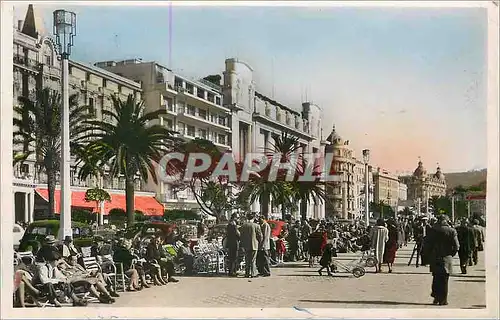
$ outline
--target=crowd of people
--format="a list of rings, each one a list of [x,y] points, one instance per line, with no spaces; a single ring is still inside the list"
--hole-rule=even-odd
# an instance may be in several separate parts
[[[116,265],[120,264],[123,268],[124,277],[128,280],[123,285],[126,291],[133,292],[148,288],[152,285],[161,286],[179,281],[174,277],[176,273],[173,259],[165,251],[162,245],[164,240],[159,233],[144,246],[142,255],[133,245],[131,240],[117,239],[115,243],[105,242],[102,237],[96,236],[87,256],[83,255],[83,248],[76,248],[71,237],[66,237],[60,246],[54,236],[50,235],[45,238],[41,247],[33,256],[24,256],[19,258],[15,267],[14,283],[15,305],[19,307],[24,307],[29,303],[39,306],[41,301],[45,300],[56,307],[61,307],[63,303],[70,300],[74,306],[86,306],[89,298],[93,298],[102,303],[113,303],[119,295],[116,291],[117,282],[112,280],[112,275],[116,274]],[[183,253],[187,247],[183,245],[179,250],[178,261],[185,260],[189,266],[189,259]],[[86,265],[86,257],[93,258],[94,265]]]
[[[392,274],[397,251],[414,239],[415,245],[410,263],[415,255],[416,266],[429,265],[433,276],[432,294],[435,304],[447,305],[448,278],[452,271],[451,258],[458,253],[462,273],[466,275],[468,267],[478,264],[478,252],[484,250],[485,232],[478,220],[461,220],[459,226],[454,226],[445,215],[430,219],[426,217],[378,219],[374,226],[366,226],[360,221],[349,222],[308,219],[280,221],[280,234],[273,234],[273,229],[264,216],[249,214],[241,217],[234,213],[227,223],[223,247],[227,258],[227,272],[230,277],[237,277],[240,269],[244,268],[244,277],[250,278],[271,276],[271,267],[287,262],[308,262],[311,267],[318,261],[320,266],[318,272],[321,276],[325,270],[329,276],[337,270],[332,261],[339,253],[354,252],[370,252],[375,259],[375,273],[381,273],[385,264],[388,272]],[[59,308],[62,302],[70,301],[76,306],[85,306],[90,296],[102,303],[113,303],[119,295],[116,291],[117,282],[110,277],[112,265],[121,264],[127,279],[124,290],[132,292],[179,281],[175,277],[182,266],[183,275],[190,275],[196,272],[194,268],[195,255],[190,242],[179,235],[175,256],[165,251],[165,234],[158,233],[148,239],[139,238],[134,241],[121,238],[106,242],[102,237],[96,236],[88,254],[84,255],[83,248],[76,248],[70,237],[66,237],[62,245],[58,245],[54,236],[48,236],[36,254],[30,259],[20,258],[15,268],[15,301],[17,306],[24,307],[28,301],[37,304],[44,299]],[[89,269],[84,260],[84,256],[93,257],[100,268]]]

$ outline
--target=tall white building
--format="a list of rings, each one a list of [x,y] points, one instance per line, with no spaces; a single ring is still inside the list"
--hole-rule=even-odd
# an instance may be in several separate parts
[[[126,77],[142,84],[144,101],[148,112],[155,111],[161,109],[166,110],[167,114],[158,119],[158,123],[162,124],[174,131],[178,132],[180,137],[187,141],[199,138],[210,140],[221,150],[231,150],[231,134],[232,130],[230,118],[231,114],[230,110],[222,104],[222,88],[215,83],[204,80],[194,80],[178,74],[167,68],[155,62],[144,62],[139,59],[129,59],[131,60],[98,62],[96,65],[116,74]],[[160,181],[156,184],[151,180],[147,186],[148,190],[156,193],[158,200],[165,204],[167,209],[197,209],[198,205],[192,192],[189,188],[177,188],[175,183]]]
[[[18,21],[13,31],[13,102],[15,107],[19,104],[18,98],[22,96],[34,98],[34,92],[43,88],[48,88],[59,91],[61,87],[61,64],[57,57],[54,42],[50,34],[45,33],[41,16],[37,15],[33,5],[29,6],[24,20]],[[89,106],[96,119],[103,120],[103,110],[111,108],[112,101],[111,96],[117,96],[125,100],[129,94],[141,99],[142,90],[140,84],[118,75],[85,63],[69,60],[69,94],[78,94],[79,104]],[[14,173],[13,187],[15,208],[14,217],[16,221],[31,222],[37,217],[44,217],[48,210],[48,198],[47,173],[41,166],[37,165],[33,154],[23,163],[18,163],[13,167]],[[104,214],[108,214],[110,210],[116,208],[125,209],[125,177],[113,177],[106,174],[99,179],[95,177],[90,177],[84,181],[77,178],[78,168],[73,161],[70,172],[72,195],[72,207],[88,210],[95,212],[99,210],[94,203],[85,201],[85,193],[87,189],[92,188],[98,185],[106,189],[111,195],[111,201],[106,203],[104,207]],[[137,176],[135,180],[136,200],[136,209],[148,214],[163,215],[163,206],[155,200],[154,194],[145,191],[144,184]],[[55,193],[55,212],[59,213],[60,196],[59,185],[57,185]],[[19,145],[14,145],[14,151],[21,151]],[[59,178],[57,173],[55,183],[59,183]]]
[[[235,157],[243,159],[247,153],[260,153],[271,146],[274,138],[284,132],[298,137],[302,150],[306,153],[315,153],[322,152],[321,133],[321,107],[308,102],[303,102],[299,111],[271,99],[256,90],[257,85],[253,78],[253,68],[246,63],[235,59],[226,59],[225,64],[223,94],[225,107],[231,110],[232,148]],[[307,205],[298,203],[298,206],[306,217],[323,218],[325,214],[324,203]],[[271,200],[269,212],[274,216],[281,217],[280,209],[272,205]],[[252,211],[261,211],[260,205],[256,203],[252,205]],[[290,213],[299,218],[300,211]]]

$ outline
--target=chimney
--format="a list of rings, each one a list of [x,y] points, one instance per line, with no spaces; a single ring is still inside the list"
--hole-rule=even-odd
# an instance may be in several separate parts
[[[19,31],[23,31],[22,30],[24,24],[24,20],[18,20],[17,30]]]

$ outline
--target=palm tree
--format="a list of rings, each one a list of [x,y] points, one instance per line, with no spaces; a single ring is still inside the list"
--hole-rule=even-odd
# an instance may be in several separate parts
[[[301,205],[300,210],[302,217],[305,217],[307,204],[314,202],[315,204],[325,199],[324,185],[317,179],[314,181],[299,181],[298,178],[306,172],[311,172],[319,178],[319,171],[305,160],[298,152],[300,148],[299,139],[285,132],[279,136],[275,137],[271,147],[264,150],[269,159],[276,154],[280,155],[281,161],[291,163],[295,162],[296,166],[292,181],[286,181],[286,173],[282,170],[278,170],[276,181],[270,181],[269,176],[271,169],[271,164],[260,173],[260,177],[253,177],[244,187],[242,192],[249,198],[250,203],[259,199],[261,204],[261,213],[267,217],[269,213],[269,201],[272,198],[276,204],[281,205],[282,210],[282,219],[285,219],[287,209],[293,207],[297,200],[301,201]]]
[[[134,178],[138,174],[146,183],[151,177],[156,184],[158,181],[155,168],[162,156],[169,151],[174,132],[159,124],[149,125],[150,121],[157,120],[162,115],[166,114],[166,110],[162,109],[153,112],[145,113],[145,104],[141,101],[136,101],[130,94],[124,102],[117,97],[112,96],[112,110],[102,110],[103,120],[109,117],[110,121],[102,120],[91,120],[85,121],[86,130],[87,134],[82,136],[80,141],[88,141],[81,155],[91,155],[88,164],[79,174],[84,178],[93,173],[95,167],[109,167],[109,172],[111,176],[123,175],[125,179],[126,209],[129,225],[135,221],[134,194]],[[83,163],[87,159],[83,158]]]
[[[14,164],[26,162],[30,156],[34,155],[35,167],[38,172],[45,171],[47,178],[47,182],[49,202],[49,215],[53,218],[55,210],[54,206],[55,202],[54,198],[56,183],[56,176],[60,169],[61,145],[61,117],[62,101],[60,93],[49,88],[44,88],[35,92],[33,97],[19,97],[20,106],[14,106],[14,113],[18,115],[13,119],[15,128],[14,137],[14,144],[19,150],[15,151],[14,156]],[[82,124],[91,117],[89,106],[78,106],[78,96],[75,94],[69,97],[70,127],[71,151],[73,152],[79,147],[75,141],[79,133],[82,133]]]

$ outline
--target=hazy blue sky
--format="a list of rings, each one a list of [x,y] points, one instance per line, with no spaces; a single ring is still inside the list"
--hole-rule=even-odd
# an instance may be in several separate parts
[[[268,95],[293,108],[299,108],[307,90],[307,98],[322,107],[324,135],[328,135],[333,124],[344,138],[349,140],[358,156],[365,147],[371,149],[374,164],[393,171],[414,170],[420,155],[428,171],[434,172],[438,161],[445,172],[468,170],[486,166],[486,60],[487,22],[485,9],[350,8],[190,7],[174,7],[172,11],[172,68],[188,75],[200,77],[223,71],[225,58],[234,57],[247,61],[254,67],[258,90]],[[65,6],[77,13],[77,34],[72,58],[88,62],[139,57],[146,61],[155,60],[167,66],[169,59],[169,7],[114,7]],[[50,32],[54,7],[39,4],[35,7],[46,20],[46,28]],[[15,18],[23,19],[27,5],[15,7]]]

